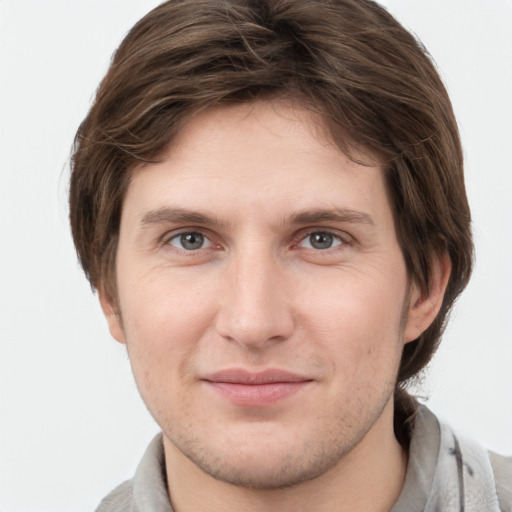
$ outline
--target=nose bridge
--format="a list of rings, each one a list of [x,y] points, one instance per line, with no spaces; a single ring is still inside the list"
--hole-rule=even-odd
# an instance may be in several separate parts
[[[222,305],[218,320],[218,331],[222,336],[249,348],[258,348],[269,343],[283,340],[290,336],[293,325],[293,318],[287,298],[287,291],[285,271],[282,264],[271,249],[264,244],[253,242],[242,247],[233,253],[228,266],[226,284],[224,291],[225,295],[221,301]]]

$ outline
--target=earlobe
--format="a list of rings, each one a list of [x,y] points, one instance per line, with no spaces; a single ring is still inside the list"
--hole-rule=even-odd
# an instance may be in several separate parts
[[[423,292],[414,284],[410,295],[408,316],[404,334],[404,342],[407,343],[416,339],[430,326],[436,317],[442,305],[444,296],[450,275],[452,266],[448,253],[444,252],[435,259],[430,280],[430,286],[428,292]]]
[[[113,338],[120,343],[125,344],[126,340],[119,310],[105,290],[99,290],[98,292],[100,304],[108,324],[109,330]]]

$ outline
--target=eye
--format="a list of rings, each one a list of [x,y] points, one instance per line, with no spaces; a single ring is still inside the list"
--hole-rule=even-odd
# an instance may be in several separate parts
[[[302,247],[319,250],[325,250],[330,249],[334,247],[342,245],[344,242],[341,237],[329,232],[321,231],[317,231],[308,234],[298,245]]]
[[[206,248],[212,245],[211,243],[202,233],[196,232],[185,232],[174,236],[170,238],[168,243],[174,247],[183,250],[190,251],[194,251]]]

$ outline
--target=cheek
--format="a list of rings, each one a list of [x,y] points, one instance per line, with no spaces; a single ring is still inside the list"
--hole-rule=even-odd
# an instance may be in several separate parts
[[[158,420],[168,416],[173,411],[180,411],[190,400],[187,388],[194,380],[193,368],[195,359],[200,346],[199,341],[204,334],[205,324],[194,311],[198,308],[195,304],[190,304],[190,308],[183,308],[189,303],[183,296],[180,300],[167,298],[158,301],[158,297],[152,296],[146,301],[141,300],[138,309],[131,313],[130,321],[126,328],[127,348],[134,378],[142,398],[151,413]],[[182,311],[187,309],[187,315]]]
[[[335,360],[354,369],[371,364],[375,366],[390,364],[393,360],[392,368],[400,356],[403,344],[401,333],[403,307],[406,293],[406,285],[405,272],[395,272],[391,269],[388,275],[374,273],[363,277],[354,273],[345,272],[333,279],[325,279],[322,286],[298,291],[300,295],[308,298],[302,310],[301,317],[308,331],[318,334],[317,340],[322,340],[326,350],[335,355]],[[322,283],[316,279],[316,284]]]
[[[206,283],[189,277],[181,278],[167,271],[144,274],[131,279],[125,279],[120,292],[123,321],[129,355],[136,381],[143,394],[157,388],[156,383],[165,383],[163,387],[172,386],[179,386],[188,375],[189,363],[199,349],[201,340],[213,323],[215,312],[215,301],[211,298],[217,296]]]
[[[213,314],[213,297],[216,297],[213,283],[204,272],[180,271],[164,265],[146,267],[127,261],[120,269],[119,275],[123,275],[123,281],[120,285],[120,306],[127,323],[125,324],[128,332],[135,334],[149,331],[154,335],[159,333],[169,335],[172,340],[177,343],[181,340],[185,340],[184,332],[200,327],[209,315]],[[145,340],[150,343],[158,343],[160,336]]]

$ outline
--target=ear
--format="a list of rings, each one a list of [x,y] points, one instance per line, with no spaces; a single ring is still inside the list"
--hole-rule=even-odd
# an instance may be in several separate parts
[[[120,343],[125,344],[126,340],[119,309],[110,296],[102,287],[98,292],[100,304],[108,324],[109,330],[113,338]]]
[[[422,293],[417,286],[413,283],[409,306],[408,316],[404,334],[404,342],[407,343],[416,339],[429,327],[436,317],[441,307],[452,268],[451,261],[447,252],[443,251],[444,252],[438,255],[433,263],[432,274],[430,280],[429,292]]]

